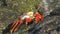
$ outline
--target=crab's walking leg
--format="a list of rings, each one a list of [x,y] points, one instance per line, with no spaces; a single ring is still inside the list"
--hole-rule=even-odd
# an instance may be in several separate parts
[[[26,28],[27,30],[28,23],[26,21]]]
[[[18,20],[16,20],[12,23],[11,28],[15,26],[15,25]]]
[[[14,23],[13,24],[13,25],[11,29],[10,30],[11,34],[12,33],[19,22],[19,20],[18,20]]]
[[[23,23],[21,20],[16,27],[14,31],[17,31],[19,28]]]

